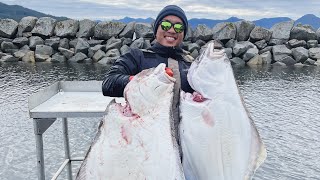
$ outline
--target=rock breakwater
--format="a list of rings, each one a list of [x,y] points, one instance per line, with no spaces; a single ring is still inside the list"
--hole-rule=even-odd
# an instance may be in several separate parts
[[[60,63],[64,62],[77,63],[89,62],[91,63],[112,64],[119,56],[128,52],[132,48],[147,49],[155,42],[152,30],[152,24],[131,22],[127,24],[116,22],[107,21],[98,23],[89,19],[81,20],[75,20],[71,19],[62,21],[58,21],[52,18],[48,17],[37,18],[28,16],[21,19],[19,23],[11,19],[0,19],[0,42],[1,46],[0,55],[0,62],[15,62],[19,61],[30,62],[45,62]],[[294,21],[290,21],[278,23],[269,29],[257,26],[249,21],[240,21],[233,23],[226,22],[217,24],[212,29],[204,25],[199,25],[194,29],[189,28],[188,32],[183,43],[182,48],[191,56],[196,58],[203,49],[208,41],[215,41],[225,48],[226,53],[234,65],[256,65],[271,64],[284,66],[299,65],[320,65],[320,30],[314,30],[311,26],[305,25],[300,25],[294,26]]]

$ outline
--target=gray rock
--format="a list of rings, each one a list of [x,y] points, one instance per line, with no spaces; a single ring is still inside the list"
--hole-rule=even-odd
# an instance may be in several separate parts
[[[220,40],[211,40],[213,41],[209,41],[214,43],[214,49],[223,49],[224,45],[223,44]]]
[[[193,37],[193,32],[191,26],[188,26],[188,31],[186,35],[185,36],[184,40],[187,41],[192,41]]]
[[[17,35],[20,37],[24,35],[22,34],[26,32],[31,32],[35,25],[38,19],[37,17],[29,16],[25,16],[27,17],[23,17],[18,24],[18,31]]]
[[[292,48],[301,47],[306,47],[306,42],[307,41],[303,40],[292,39],[288,41],[288,45]]]
[[[282,62],[276,62],[271,65],[276,66],[280,66],[281,67],[286,66],[286,64]]]
[[[121,33],[119,35],[120,38],[124,37],[125,38],[132,38],[135,31],[135,24],[137,23],[133,22],[129,22],[125,27]]]
[[[273,59],[276,61],[281,61],[281,60],[286,58],[288,56],[292,54],[292,53],[293,52],[284,45],[275,45],[275,47],[274,45],[272,49]]]
[[[144,45],[144,39],[142,38],[140,38],[136,40],[130,45],[130,48],[134,49],[134,48],[138,49],[142,49]]]
[[[272,55],[270,51],[265,51],[267,52],[262,53],[260,56],[263,62],[263,64],[271,64],[272,60]]]
[[[29,39],[25,37],[20,37],[16,38],[11,42],[21,48],[22,47],[29,44]]]
[[[94,27],[96,26],[96,22],[93,21],[88,19],[84,19],[79,22],[79,30],[77,34],[75,35],[79,38],[88,38],[93,36],[94,34]]]
[[[74,52],[68,49],[67,49],[60,47],[57,49],[68,59],[70,59],[74,54]]]
[[[53,34],[56,22],[56,20],[50,17],[42,17],[38,19],[35,25],[35,26],[32,31],[31,31],[33,35],[42,36],[47,36],[45,37],[52,36]]]
[[[288,40],[280,39],[270,39],[268,43],[268,45],[274,46],[275,45],[281,45],[286,43],[287,41]]]
[[[99,50],[105,51],[105,46],[103,45],[97,45],[93,47],[90,47],[88,50],[88,57],[91,58],[92,58],[95,53]]]
[[[231,39],[225,44],[226,49],[227,48],[234,48],[235,44],[237,43],[237,40]]]
[[[106,51],[110,50],[111,49],[120,49],[120,48],[122,44],[122,43],[121,39],[117,39],[113,37],[109,39],[106,44]]]
[[[312,59],[308,58],[304,63],[304,64],[309,65],[314,65],[316,61]]]
[[[101,50],[98,50],[93,56],[92,58],[93,62],[97,62],[103,58],[104,57],[106,57],[106,53]]]
[[[50,56],[49,55],[35,54],[35,62],[44,62],[50,59]]]
[[[99,61],[97,62],[100,64],[106,65],[106,64],[110,65],[115,63],[114,62],[119,58],[117,57],[105,57],[103,58]]]
[[[68,60],[68,62],[75,63],[80,63],[84,62],[84,60],[88,58],[84,53],[80,52],[77,53],[72,57]]]
[[[50,39],[46,39],[44,43],[46,45],[51,47],[55,50],[59,50],[58,49],[60,42],[60,38],[58,37],[54,38],[56,37],[51,37]]]
[[[75,49],[75,53],[81,52],[85,54],[89,53],[88,52],[88,48],[89,50],[90,46],[86,41],[86,40],[82,38],[78,38],[78,39]]]
[[[14,21],[16,20],[10,19],[0,19],[0,35],[1,37],[10,38],[14,37],[17,31],[18,26],[18,22]]]
[[[10,53],[14,51],[12,50],[14,50],[18,51],[18,47],[11,42],[9,42],[3,41],[1,44],[1,49],[3,52]]]
[[[289,40],[290,36],[290,32],[292,29],[294,25],[294,21],[292,20],[289,21],[276,23],[270,29],[270,30],[272,33],[272,34],[271,38],[274,39]]]
[[[0,62],[18,62],[19,61],[18,58],[15,57],[11,55],[8,55],[1,57]]]
[[[75,37],[77,32],[78,32],[79,28],[79,22],[78,20],[68,19],[69,20],[60,21],[56,23],[55,28],[55,35],[59,37]]]
[[[134,31],[136,34],[136,38],[147,38],[152,39],[154,37],[153,32],[153,30],[151,24],[147,23],[136,23],[134,26]]]
[[[231,64],[237,66],[245,66],[245,61],[238,57],[233,57],[235,58],[230,59]]]
[[[199,55],[199,50],[195,49],[191,52],[190,56],[191,55],[193,59],[197,58]]]
[[[268,43],[267,45],[266,40],[263,39],[263,40],[258,41],[253,44],[256,45],[257,48],[260,49],[260,50],[265,48],[266,46],[267,48]]]
[[[90,47],[93,47],[97,45],[101,45],[105,40],[101,40],[91,39],[86,41],[88,42],[86,43],[88,43]]]
[[[250,36],[250,40],[257,41],[264,39],[265,40],[268,42],[270,40],[272,33],[272,32],[265,28],[259,26],[255,26],[253,30],[251,31]]]
[[[85,58],[83,62],[86,63],[92,63],[94,61],[90,58],[86,58],[86,60]]]
[[[200,47],[206,44],[206,42],[200,39],[198,40],[194,43],[198,44],[199,48]]]
[[[122,56],[123,55],[129,52],[131,51],[129,50],[131,50],[129,46],[125,45],[124,45],[120,48],[120,52]]]
[[[213,35],[212,29],[211,29],[205,25],[203,24],[201,24],[197,26],[193,33],[193,41],[199,40],[199,39],[207,42],[208,41],[212,39]]]
[[[249,48],[244,54],[242,59],[246,62],[248,61],[257,55],[258,55],[259,50],[255,47],[256,48]]]
[[[316,59],[314,60],[320,59],[320,47],[318,48],[310,48],[309,51],[309,57],[312,59]]]
[[[307,47],[309,48],[313,48],[318,47],[318,40],[309,40],[307,43]]]
[[[46,55],[51,56],[53,53],[53,48],[49,46],[45,45],[36,45],[35,54],[38,55],[36,54],[42,55]]]
[[[32,33],[30,32],[26,32],[22,33],[23,38],[24,37],[27,37],[28,38],[32,36]]]
[[[133,42],[131,38],[124,38],[120,39],[122,40],[122,45],[125,45],[130,46],[132,42]]]
[[[317,36],[315,32],[312,28],[313,27],[307,26],[295,26],[297,27],[293,27],[293,29],[291,31],[290,35],[290,39],[305,40],[305,41],[312,40],[316,40],[317,38]]]
[[[194,43],[189,43],[187,49],[187,51],[192,52],[195,50],[199,51],[200,50],[200,46],[198,44]]]
[[[26,53],[30,51],[31,50],[22,49],[24,50],[20,50],[14,53],[13,56],[19,59],[19,60],[23,58],[21,57],[24,57]]]
[[[320,42],[320,28],[318,28],[318,31],[317,29],[316,34],[318,42]]]
[[[69,49],[70,48],[69,43],[69,39],[65,38],[61,39],[60,39],[59,43],[59,47],[66,48],[64,49]]]
[[[125,25],[124,23],[118,22],[99,22],[95,27],[94,36],[99,39],[103,39],[106,40],[112,37],[117,37],[121,32],[124,29]]]
[[[52,56],[51,61],[53,63],[62,63],[67,61],[65,60],[67,60],[65,56],[60,53],[56,53]]]
[[[255,25],[253,22],[247,21],[238,21],[234,23],[236,27],[236,40],[241,41],[247,41],[249,38],[251,31],[254,29]]]
[[[292,54],[294,58],[296,61],[297,62],[302,62],[302,63],[306,61],[308,59],[309,55],[309,51],[306,49],[302,47],[296,47],[298,48],[293,48],[292,50]]]
[[[34,50],[36,47],[36,45],[43,45],[44,43],[44,41],[41,37],[37,36],[33,36],[29,38],[29,45],[30,49]]]
[[[223,23],[218,23],[214,26],[212,30],[213,34],[213,39],[218,40],[226,40],[235,39],[236,35],[236,27],[233,23],[229,22],[221,22]]]
[[[144,41],[143,49],[147,49],[151,48],[151,45],[150,40],[146,39]]]
[[[34,51],[30,51],[28,52],[22,57],[22,61],[25,62],[34,63],[35,61],[35,56]]]
[[[74,39],[69,41],[69,47],[71,48],[75,48],[77,44],[78,40],[78,38]]]
[[[226,54],[229,59],[233,58],[232,57],[232,48],[226,48],[224,49]]]
[[[19,49],[21,50],[30,50],[30,49],[28,45],[24,45],[24,46]]]
[[[106,53],[106,57],[119,57],[120,55],[120,53],[118,49],[110,49],[112,50],[108,50]]]
[[[12,42],[13,40],[8,38],[4,38],[0,37],[0,44],[5,41],[6,42]]]
[[[292,57],[287,55],[288,56],[283,56],[282,58],[277,61],[280,62],[281,62],[287,65],[287,66],[291,66],[295,64],[296,62]]]
[[[261,56],[257,54],[258,55],[256,55],[247,62],[247,65],[252,66],[263,65],[264,63],[264,61],[263,61]]]
[[[238,43],[237,41],[233,49],[233,54],[234,52],[235,56],[239,56],[245,53],[248,49],[253,48],[257,47],[256,46],[250,42],[248,41],[239,41]]]
[[[9,54],[1,52],[0,53],[0,58],[2,58],[4,56],[9,55]]]

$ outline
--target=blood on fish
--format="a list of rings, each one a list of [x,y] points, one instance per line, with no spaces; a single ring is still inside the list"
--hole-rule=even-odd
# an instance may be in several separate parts
[[[121,126],[121,132],[122,138],[127,142],[125,143],[130,144],[131,142],[131,140],[128,135],[124,127],[125,126]]]
[[[212,115],[208,109],[204,109],[201,114],[203,118],[204,122],[210,126],[213,126],[214,124],[214,119]]]
[[[193,95],[193,101],[198,102],[204,102],[206,100],[200,93],[194,92]]]

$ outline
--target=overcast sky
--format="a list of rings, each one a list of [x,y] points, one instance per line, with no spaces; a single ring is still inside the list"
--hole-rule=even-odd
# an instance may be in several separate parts
[[[56,16],[65,16],[74,19],[83,19],[87,18],[95,20],[98,19],[103,20],[120,19],[126,16],[136,18],[146,18],[148,17],[155,18],[160,10],[166,5],[173,4],[179,5],[186,12],[188,19],[195,18],[222,19],[227,19],[233,16],[251,21],[263,18],[280,17],[288,17],[295,20],[306,14],[313,14],[320,17],[320,0],[170,0],[158,1],[152,0],[54,0],[1,0],[1,2],[12,5],[15,4],[19,5],[38,11]]]

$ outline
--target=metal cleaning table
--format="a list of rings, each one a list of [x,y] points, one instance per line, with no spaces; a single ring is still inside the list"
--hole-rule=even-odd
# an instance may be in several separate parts
[[[57,118],[62,118],[62,125],[64,137],[65,160],[55,174],[52,179],[56,179],[65,167],[67,168],[68,178],[70,180],[72,179],[71,161],[81,161],[84,159],[72,159],[70,155],[67,118],[86,117],[102,117],[108,104],[114,98],[103,96],[101,91],[102,81],[60,81],[34,94],[29,97],[29,114],[33,121],[34,131],[36,138],[37,167],[38,177],[39,180],[45,180],[44,152],[43,151],[43,139],[42,134],[54,123]]]

